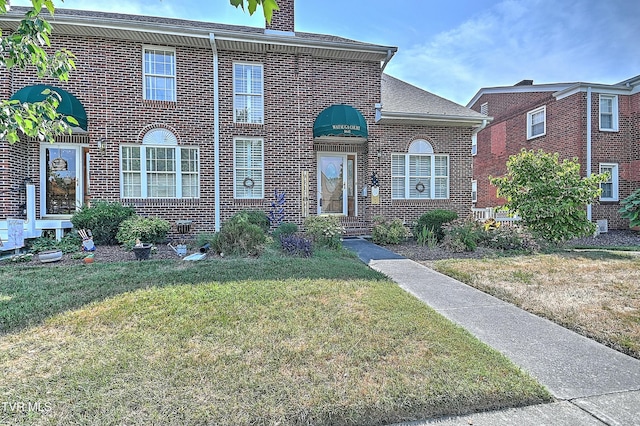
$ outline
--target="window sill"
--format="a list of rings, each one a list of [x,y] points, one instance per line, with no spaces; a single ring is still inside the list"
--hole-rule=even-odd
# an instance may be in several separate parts
[[[159,108],[166,109],[176,109],[177,107],[177,101],[169,101],[151,100],[143,99],[143,105],[147,107]]]
[[[528,140],[533,140],[541,137],[546,136],[546,133],[543,133],[543,134],[532,136],[527,136],[527,140],[530,141]]]
[[[199,205],[200,201],[200,198],[120,198],[122,204],[132,204],[136,206],[170,206]]]
[[[600,199],[599,201],[600,205],[617,205],[619,204],[619,200],[607,199]]]
[[[605,133],[618,133],[619,131],[619,129],[606,129],[600,128],[599,131]]]
[[[237,205],[262,205],[266,202],[264,198],[252,199],[236,199],[238,198],[234,199],[234,204]]]

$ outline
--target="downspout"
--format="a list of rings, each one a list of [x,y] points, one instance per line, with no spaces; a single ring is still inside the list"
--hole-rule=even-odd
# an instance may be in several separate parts
[[[588,86],[587,91],[587,127],[586,150],[586,174],[587,178],[591,176],[591,170],[592,160],[591,156],[592,144],[592,117],[591,113],[592,109],[592,88]],[[587,208],[587,218],[590,222],[592,219],[592,205],[588,203]]]
[[[482,124],[472,132],[472,137],[475,136],[481,131],[487,127],[488,121],[487,119],[483,119]]]
[[[387,51],[387,55],[381,67],[381,73],[385,72],[384,71],[384,70],[392,58],[394,54],[393,50],[392,49],[388,49]]]
[[[215,232],[219,232],[221,223],[220,200],[220,169],[219,124],[219,70],[217,46],[216,45],[214,33],[210,33],[210,42],[213,54],[214,103],[214,226]]]

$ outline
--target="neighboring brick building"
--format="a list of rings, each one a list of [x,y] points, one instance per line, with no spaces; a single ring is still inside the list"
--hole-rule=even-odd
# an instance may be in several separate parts
[[[584,176],[588,170],[592,173],[608,172],[612,175],[610,181],[602,185],[603,193],[598,204],[588,207],[592,221],[607,221],[608,229],[622,229],[628,227],[629,223],[618,215],[619,202],[640,186],[640,76],[613,85],[584,83],[566,83],[535,85],[529,80],[525,80],[514,86],[482,88],[466,106],[492,117],[492,122],[477,134],[476,148],[477,154],[473,156],[474,181],[477,186],[477,207],[491,207],[503,204],[504,200],[496,197],[496,188],[489,184],[489,176],[502,176],[505,172],[508,158],[524,149],[531,150],[543,150],[550,153],[558,152],[562,158],[578,158]]]
[[[363,43],[334,36],[294,32],[294,0],[280,1],[271,26],[265,29],[150,17],[58,9],[51,21],[54,27],[53,46],[69,48],[76,56],[77,68],[67,83],[35,80],[33,73],[0,69],[0,97],[25,100],[31,95],[21,90],[37,83],[51,84],[69,95],[69,102],[81,104],[71,116],[86,114],[86,125],[52,145],[24,140],[14,145],[0,144],[0,218],[23,215],[24,196],[18,195],[26,179],[36,183],[37,219],[67,220],[78,206],[91,200],[111,200],[134,205],[138,214],[159,216],[171,221],[192,220],[191,233],[218,230],[221,224],[240,209],[269,210],[275,191],[286,191],[286,220],[300,224],[306,216],[314,214],[337,214],[351,233],[368,233],[375,214],[410,221],[431,208],[448,208],[467,215],[471,207],[471,135],[487,117],[383,74],[397,48]],[[0,17],[0,28],[6,32],[13,30],[25,9],[17,8]],[[379,183],[379,191],[372,191],[372,174]]]

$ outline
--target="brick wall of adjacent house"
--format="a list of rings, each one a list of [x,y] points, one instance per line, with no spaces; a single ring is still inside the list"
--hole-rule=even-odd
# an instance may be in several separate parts
[[[478,182],[478,198],[477,207],[490,207],[503,204],[504,200],[497,197],[496,188],[489,184],[489,176],[502,176],[505,172],[508,158],[524,149],[542,150],[553,153],[558,152],[562,158],[576,158],[580,161],[582,173],[586,175],[587,105],[587,94],[583,91],[556,101],[549,91],[540,93],[483,94],[471,108],[478,111],[483,103],[488,102],[488,115],[495,117],[494,121],[478,134],[478,153],[473,159],[474,177]],[[640,164],[638,118],[640,95],[619,95],[619,132],[605,132],[599,130],[599,93],[593,91],[591,112],[592,126],[592,173],[598,173],[600,163],[618,163],[620,172],[619,197],[621,201],[640,185],[639,168]],[[608,219],[610,229],[621,229],[628,227],[628,221],[623,220],[617,213],[619,202],[604,202],[593,206],[592,215],[593,220]],[[546,135],[528,140],[526,126],[527,112],[546,105]]]

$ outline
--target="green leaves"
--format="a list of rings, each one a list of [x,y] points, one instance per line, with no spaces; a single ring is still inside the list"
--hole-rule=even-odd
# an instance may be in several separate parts
[[[274,10],[280,10],[275,0],[246,0],[247,5],[247,9],[250,15],[253,15],[257,9],[260,4],[263,9],[264,16],[267,22],[271,24],[271,20]],[[230,4],[237,8],[239,7],[245,10],[245,0],[230,0]]]
[[[522,150],[520,154],[511,157],[507,163],[507,172],[505,176],[497,178],[490,178],[490,183],[498,187],[498,194],[507,199],[507,206],[512,210],[518,211],[526,226],[537,236],[547,240],[556,242],[592,234],[595,230],[595,225],[587,220],[586,205],[596,202],[601,192],[600,183],[607,181],[607,174],[592,175],[584,178],[580,176],[580,165],[577,159],[560,161],[558,153],[548,154],[541,150],[537,152]]]
[[[638,188],[629,196],[620,202],[622,206],[619,210],[619,212],[623,218],[630,220],[630,226],[640,226],[640,188]]]

